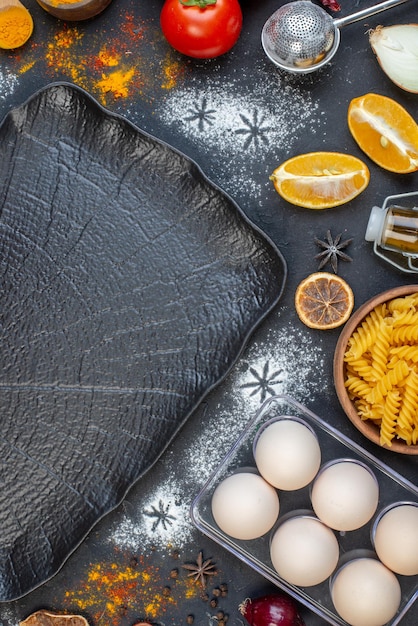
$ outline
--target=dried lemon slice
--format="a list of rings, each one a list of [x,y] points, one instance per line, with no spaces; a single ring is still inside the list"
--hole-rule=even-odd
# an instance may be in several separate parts
[[[350,132],[359,146],[368,157],[382,168],[397,173],[408,173],[418,170],[418,125],[411,115],[396,101],[386,96],[372,93],[351,100],[348,110],[347,120]]]
[[[350,316],[354,305],[354,297],[352,289],[345,280],[338,276],[325,272],[316,272],[304,279],[297,287],[295,295],[295,306],[297,314],[303,323],[311,328],[324,330],[335,328],[345,323]]]
[[[361,160],[354,156],[335,152],[315,152],[298,155],[286,161],[276,168],[270,177],[279,195],[289,202],[297,206],[313,209],[323,209],[335,207],[350,201],[358,195],[367,187],[370,177],[369,169]]]

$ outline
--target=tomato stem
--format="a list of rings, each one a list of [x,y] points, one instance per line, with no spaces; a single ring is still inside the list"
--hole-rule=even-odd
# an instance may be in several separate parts
[[[203,9],[207,7],[208,5],[212,5],[216,4],[217,0],[179,0],[182,5],[187,6],[196,6],[199,8]]]

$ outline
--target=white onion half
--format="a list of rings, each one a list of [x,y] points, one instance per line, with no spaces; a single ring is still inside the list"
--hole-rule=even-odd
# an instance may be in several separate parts
[[[389,79],[402,89],[414,93],[418,93],[418,24],[404,24],[385,27],[379,26],[369,32],[369,41],[372,48],[383,71],[385,72]]]

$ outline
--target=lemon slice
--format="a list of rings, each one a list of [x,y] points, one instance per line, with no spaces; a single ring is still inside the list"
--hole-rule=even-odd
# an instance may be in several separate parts
[[[382,168],[397,173],[410,173],[418,170],[418,125],[413,118],[401,105],[391,98],[377,94],[370,93],[361,97],[355,98],[351,101],[348,110],[347,119],[350,132],[359,146],[370,159]]]
[[[297,206],[312,209],[323,209],[330,208],[344,204],[356,197],[367,187],[370,179],[369,169],[361,160],[354,156],[335,152],[315,152],[298,155],[286,161],[276,168],[270,177],[277,192],[287,201]]]

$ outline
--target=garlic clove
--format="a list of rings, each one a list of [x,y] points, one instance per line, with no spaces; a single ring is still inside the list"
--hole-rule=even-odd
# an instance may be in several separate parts
[[[379,65],[391,81],[399,87],[407,91],[414,93],[418,93],[418,24],[403,24],[385,27],[379,26],[369,32],[369,40],[371,47],[377,58]]]

